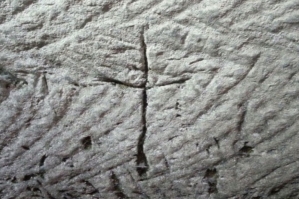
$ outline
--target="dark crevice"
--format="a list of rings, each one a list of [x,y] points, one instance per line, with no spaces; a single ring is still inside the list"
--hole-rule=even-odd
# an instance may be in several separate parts
[[[220,149],[219,139],[215,137],[213,137],[214,140],[216,144],[218,149]]]
[[[249,156],[249,154],[253,152],[253,147],[247,145],[248,143],[249,142],[244,142],[244,146],[239,150],[239,154],[242,156],[250,157]]]
[[[210,154],[210,147],[212,146],[209,146],[205,149],[208,155]]]
[[[177,101],[175,105],[175,109],[177,110],[180,109],[180,103]]]
[[[33,174],[28,174],[24,176],[22,180],[24,181],[28,181],[35,177],[37,175]]]
[[[147,99],[147,92],[148,72],[148,68],[147,51],[147,47],[145,42],[144,33],[144,28],[141,34],[141,45],[143,56],[144,66],[144,70],[145,82],[143,87],[142,98],[142,117],[141,115],[142,120],[142,124],[143,126],[141,135],[139,137],[137,145],[137,161],[136,159],[137,167],[137,171],[140,177],[144,175],[148,170],[148,165],[147,158],[144,152],[144,143],[147,131],[147,120],[146,116],[147,112],[147,104],[148,106]]]
[[[139,86],[137,85],[131,84],[133,83],[123,82],[121,81],[110,77],[102,76],[104,75],[100,75],[97,77],[100,82],[104,82],[113,84],[114,85],[119,85],[127,87],[136,88],[144,88],[144,85]]]
[[[92,145],[92,141],[90,136],[88,136],[81,139],[81,144],[82,144],[84,149],[86,150],[91,149]]]
[[[203,58],[199,58],[189,63],[189,65],[192,65],[193,64],[201,61],[204,60]]]
[[[23,145],[24,146],[20,146],[25,150],[27,150],[31,149],[27,146]]]
[[[209,188],[208,187],[208,192],[209,194],[216,193],[218,192],[217,188],[217,184],[213,182],[208,182]]]
[[[47,95],[49,94],[49,89],[47,80],[46,75],[46,73],[44,73],[42,77],[42,82],[43,88],[42,88],[44,93]]]
[[[120,185],[120,181],[119,180],[113,171],[111,171],[110,179],[112,183],[112,190],[116,196],[116,197],[120,199],[124,199],[128,198],[124,192],[123,191]]]
[[[43,155],[40,160],[39,165],[41,168],[43,166],[45,161],[47,157],[46,155]]]
[[[158,87],[167,86],[175,84],[182,84],[191,79],[189,77],[185,77],[187,78],[184,78],[176,80],[170,81],[172,82],[157,84],[156,86]]]
[[[175,138],[179,136],[177,135],[171,137],[167,140],[169,141],[173,140]]]
[[[144,152],[144,144],[145,138],[147,131],[146,115],[147,103],[147,99],[146,90],[143,91],[143,95],[142,114],[142,122],[143,126],[141,135],[139,136],[137,148],[137,171],[139,175],[139,176],[143,176],[147,171],[148,169],[148,165],[146,156]]]
[[[213,178],[217,173],[217,172],[216,168],[212,168],[214,169],[207,169],[205,174],[204,178]]]
[[[103,75],[98,75],[97,79],[101,82],[110,83],[113,85],[118,85],[127,87],[132,88],[144,88],[146,83],[145,83],[141,85],[135,85],[131,83],[127,82],[124,82],[111,77],[107,77]],[[190,77],[185,77],[187,78],[177,79],[179,80],[174,80],[170,82],[158,84],[154,86],[148,87],[149,86],[145,86],[149,89],[156,87],[160,87],[172,85],[177,84],[182,84],[191,79]],[[147,77],[146,80],[147,82]]]
[[[242,106],[241,107],[241,113],[239,122],[237,124],[237,131],[240,132],[242,131],[243,126],[245,119],[247,111],[246,107]]]
[[[255,66],[259,59],[261,55],[261,53],[259,53],[253,57],[252,60],[252,67]]]
[[[11,180],[12,183],[16,183],[17,182],[17,178],[14,176]]]
[[[217,168],[213,168],[211,169],[207,169],[205,174],[204,179],[206,179],[206,180],[208,184],[208,192],[209,194],[218,193],[217,184],[218,173],[216,169]]]

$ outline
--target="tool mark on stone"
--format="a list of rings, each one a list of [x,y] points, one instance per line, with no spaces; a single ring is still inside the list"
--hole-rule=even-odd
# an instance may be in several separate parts
[[[47,157],[46,155],[43,155],[40,160],[39,165],[41,168],[43,166],[45,161]]]
[[[25,150],[29,150],[30,148],[28,146],[24,145],[20,146]]]
[[[107,77],[103,75],[99,74],[97,77],[97,81],[98,80],[102,82],[105,82],[110,83],[114,85],[120,85],[133,88],[142,88],[145,86],[143,85],[140,86],[132,84],[127,82],[123,82],[114,78],[110,77]]]
[[[237,124],[237,131],[240,133],[242,130],[244,123],[247,111],[247,108],[243,105],[241,105],[240,108],[241,110],[240,119]]]
[[[208,155],[210,155],[210,151],[211,145],[209,145],[209,147],[208,145],[206,149],[205,149]],[[197,146],[198,146],[198,145],[197,144]]]
[[[137,161],[136,159],[137,167],[137,171],[140,177],[147,173],[148,168],[148,165],[147,158],[144,152],[144,143],[147,131],[147,120],[146,116],[147,112],[147,104],[148,106],[147,97],[147,92],[148,72],[148,68],[147,51],[147,47],[145,42],[144,33],[144,27],[141,33],[141,45],[143,52],[144,69],[145,81],[143,88],[142,97],[142,122],[143,126],[141,135],[139,137],[137,145]]]
[[[42,79],[44,86],[44,91],[48,96],[49,92],[49,88],[47,79],[46,74],[47,73],[44,73]]]
[[[216,144],[218,149],[220,149],[219,139],[215,137],[213,137],[214,140]]]
[[[203,58],[199,58],[189,63],[189,65],[192,65],[193,64],[201,61],[204,60]]]
[[[42,94],[42,98],[43,98],[47,95],[49,94],[49,90],[47,77],[46,76],[46,72],[45,72],[41,74],[40,73],[39,80],[38,79],[39,83],[38,82],[37,86],[39,90],[40,91],[38,91],[41,96]]]
[[[110,178],[112,185],[112,190],[115,194],[117,198],[124,199],[128,198],[124,192],[123,191],[120,185],[120,181],[119,180],[113,171],[111,171]]]
[[[165,83],[158,84],[155,86],[163,87],[161,86],[166,86],[174,84],[182,84],[191,79],[190,77],[185,77],[187,78],[180,78],[182,79],[175,80]]]

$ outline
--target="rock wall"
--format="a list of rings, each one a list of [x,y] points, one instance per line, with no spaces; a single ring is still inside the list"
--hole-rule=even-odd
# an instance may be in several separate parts
[[[0,198],[5,199],[103,199],[123,198],[158,199],[170,198],[221,199],[290,199],[299,198],[299,136],[298,132],[299,126],[299,2],[295,0],[275,0],[258,1],[244,0],[19,0],[1,0],[0,5]]]

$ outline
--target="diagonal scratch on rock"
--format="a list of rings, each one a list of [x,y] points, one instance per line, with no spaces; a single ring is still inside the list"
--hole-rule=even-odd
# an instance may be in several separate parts
[[[118,198],[119,198],[123,199],[128,198],[124,192],[123,191],[120,185],[120,182],[118,178],[114,172],[112,171],[111,170],[110,178],[113,188],[112,186],[113,191],[117,197]]]
[[[240,106],[240,118],[237,124],[237,131],[240,133],[242,131],[245,120],[245,119],[247,112],[247,105],[245,102],[244,104]]]
[[[140,85],[135,85],[130,83],[121,81],[111,77],[109,77],[102,75],[98,75],[97,77],[97,81],[108,83],[110,83],[114,85],[119,85],[132,88],[144,88],[144,85],[138,86]]]

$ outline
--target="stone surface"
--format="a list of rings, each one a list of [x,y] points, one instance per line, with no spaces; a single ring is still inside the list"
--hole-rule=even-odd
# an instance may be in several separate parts
[[[47,198],[52,199],[140,198],[253,199],[288,199],[299,198],[299,144],[299,108],[299,2],[295,0],[278,1],[274,0],[261,1],[239,0],[174,0],[170,1],[144,0],[107,0],[103,1],[87,0],[2,0],[0,7],[0,198],[9,199]]]

